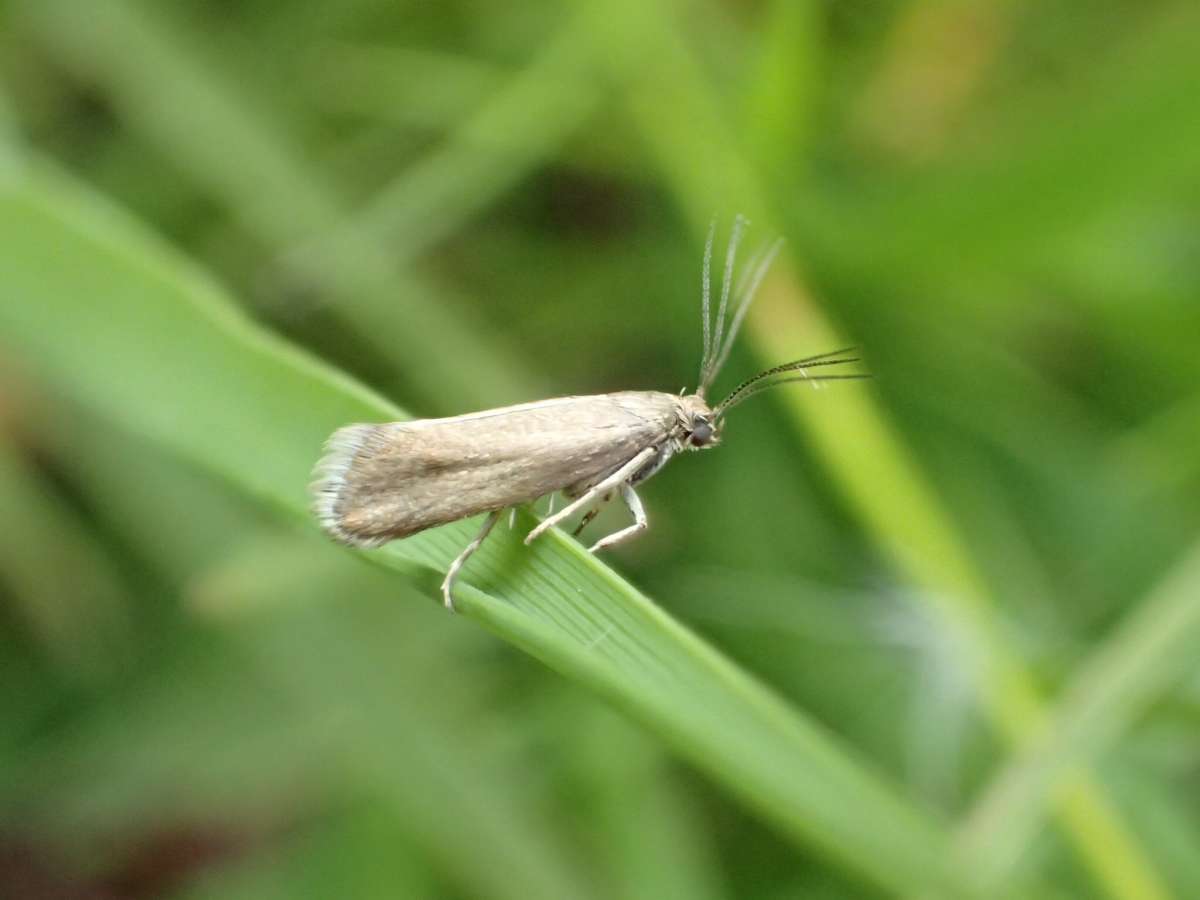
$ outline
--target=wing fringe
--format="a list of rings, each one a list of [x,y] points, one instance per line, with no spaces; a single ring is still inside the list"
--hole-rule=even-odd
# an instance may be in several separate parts
[[[377,547],[390,540],[388,536],[363,536],[345,528],[346,519],[342,501],[348,481],[364,457],[368,458],[381,447],[383,439],[383,426],[372,424],[353,424],[336,430],[325,443],[322,456],[314,468],[310,489],[313,495],[313,512],[324,532],[336,541],[351,546],[364,548]]]

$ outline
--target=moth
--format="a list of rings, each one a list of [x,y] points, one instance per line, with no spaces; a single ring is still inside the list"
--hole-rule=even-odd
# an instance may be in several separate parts
[[[314,473],[315,514],[323,530],[335,540],[356,547],[371,547],[482,513],[487,513],[476,536],[450,565],[441,587],[445,607],[454,610],[452,588],[460,570],[489,534],[504,511],[559,491],[571,502],[542,520],[525,538],[526,544],[578,512],[586,512],[574,534],[578,534],[613,494],[619,494],[633,519],[631,524],[594,542],[591,553],[611,547],[646,529],[648,520],[635,488],[659,471],[673,456],[684,451],[707,450],[720,445],[726,415],[733,408],[764,391],[790,382],[864,378],[863,374],[824,374],[824,368],[857,362],[848,348],[787,362],[754,375],[713,406],[705,397],[726,361],[755,294],[782,245],[778,239],[756,256],[735,280],[736,255],[747,221],[738,215],[731,229],[716,315],[711,314],[711,264],[715,227],[709,230],[704,253],[701,287],[703,352],[696,392],[625,391],[587,396],[568,396],[443,418],[376,424],[351,424],[334,432]]]

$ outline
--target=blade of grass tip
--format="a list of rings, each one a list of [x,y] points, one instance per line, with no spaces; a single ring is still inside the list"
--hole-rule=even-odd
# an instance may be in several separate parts
[[[397,418],[400,411],[257,327],[230,304],[212,284],[116,210],[66,178],[38,166],[17,182],[0,185],[0,238],[12,253],[0,271],[0,294],[18,301],[0,305],[0,339],[29,364],[98,414],[216,473],[269,508],[311,526],[306,485],[321,444],[331,429],[348,421]],[[941,826],[907,802],[839,743],[672,619],[562,532],[551,532],[527,549],[521,542],[531,516],[521,514],[522,531],[498,530],[473,559],[458,592],[463,613],[603,695],[719,782],[795,843],[817,851],[859,878],[898,892],[933,891],[960,898],[973,895],[969,879],[948,864],[949,839]],[[473,534],[475,524],[467,522],[423,533],[365,555],[383,565],[400,569],[432,597],[444,568]]]
[[[953,525],[921,473],[864,390],[842,392],[836,404],[810,404],[797,393],[778,398],[815,445],[839,487],[879,543],[913,581],[951,635],[979,665],[978,677],[985,709],[1000,734],[1018,746],[1040,722],[1044,712],[1035,685],[997,620],[991,601]],[[626,99],[642,135],[659,156],[661,167],[697,233],[703,235],[715,191],[719,205],[744,211],[761,226],[771,223],[765,190],[736,147],[710,101],[704,81],[666,7],[628,2],[616,5],[594,2],[596,54],[612,67],[614,79],[626,86]],[[1092,776],[1083,774],[1074,792],[1059,798],[1060,822],[1087,866],[1113,897],[1138,900],[1169,896],[1133,835],[1119,825],[1119,815]],[[801,346],[836,346],[840,343],[787,259],[779,259],[748,320],[751,340],[764,360],[787,359]],[[1122,878],[1113,877],[1108,864],[1117,855],[1128,864]],[[1099,847],[1091,836],[1102,822],[1112,843]]]
[[[296,264],[316,275],[342,257],[354,258],[347,248],[371,243],[388,245],[400,264],[411,261],[454,232],[507,189],[542,164],[598,109],[601,92],[589,75],[593,67],[587,49],[590,43],[582,16],[577,15],[554,35],[523,70],[513,77],[478,110],[456,125],[445,142],[425,157],[409,166],[374,196],[368,205],[329,235],[321,235],[289,254]]]
[[[1200,642],[1200,546],[1196,546],[1128,616],[1076,671],[1067,689],[1063,691],[1054,713],[1037,734],[989,783],[962,825],[959,836],[963,858],[986,878],[986,883],[998,885],[1011,874],[1020,857],[1033,841],[1044,807],[1063,784],[1072,785],[1079,770],[1100,760],[1151,702],[1197,669],[1195,649]]]
[[[103,91],[124,124],[160,148],[199,185],[219,199],[253,234],[282,253],[310,235],[330,233],[350,214],[339,193],[315,167],[308,165],[283,128],[272,126],[270,113],[251,107],[244,86],[231,83],[197,46],[199,29],[183,34],[161,10],[112,0],[91,5],[85,17],[71,0],[18,2],[13,19],[54,50],[60,62]],[[327,292],[328,312],[346,322],[360,340],[377,350],[381,360],[404,360],[403,380],[430,401],[454,410],[539,396],[534,378],[479,327],[454,312],[434,288],[410,270],[397,265],[390,247],[368,240],[343,245],[334,265],[322,273],[309,273],[301,288]],[[438,342],[424,339],[428,334],[439,334]]]

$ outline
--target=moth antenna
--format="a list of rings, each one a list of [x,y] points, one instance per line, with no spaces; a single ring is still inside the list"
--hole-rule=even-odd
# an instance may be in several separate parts
[[[702,273],[702,309],[703,351],[701,361],[700,382],[703,382],[709,357],[711,353],[711,317],[710,308],[711,286],[711,258],[716,226],[715,216],[710,223],[705,245]]]
[[[715,347],[706,356],[701,375],[701,383],[696,392],[703,396],[716,378],[721,366],[715,359],[725,355],[719,352],[721,348]],[[767,248],[759,248],[748,262],[738,279],[732,295],[736,298],[743,298],[746,285],[759,264]],[[739,310],[742,303],[738,302],[737,306]],[[737,315],[735,311],[735,320]]]
[[[714,357],[721,347],[736,264],[736,254],[746,227],[750,222],[740,214],[735,217],[728,245],[723,276],[721,297],[716,317],[712,353],[707,362],[705,384],[712,380]]]
[[[861,361],[860,357],[843,357],[842,354],[853,352],[856,348],[851,347],[812,357],[801,359],[780,364],[758,373],[742,383],[739,388],[747,387],[763,379],[776,374],[815,367]]]
[[[772,248],[769,244],[757,249],[747,261],[743,270],[736,283],[733,296],[737,298],[744,297],[753,272],[757,270],[767,252]]]
[[[710,383],[717,377],[727,360],[757,291],[783,245],[781,238],[771,243],[753,262],[744,274],[739,285],[738,304],[732,320],[728,334],[708,374]],[[711,385],[705,384],[705,389]]]
[[[841,355],[852,351],[856,348],[848,347],[781,364],[758,373],[739,384],[716,408],[718,416],[724,411],[741,402],[748,393],[757,392],[756,385],[773,376],[799,370],[802,374],[794,380],[802,380],[809,377],[804,371],[810,368],[843,364],[860,361],[858,357],[845,357]]]
[[[791,383],[805,382],[812,384],[814,388],[823,387],[825,382],[841,380],[858,380],[869,379],[873,377],[870,373],[855,373],[851,374],[838,374],[811,376],[805,375],[776,379],[771,381],[761,382],[737,396],[732,395],[719,405],[714,416],[719,419],[730,409],[763,392],[776,387]]]
[[[851,352],[857,348],[848,347],[780,364],[755,374],[742,382],[730,392],[722,403],[726,403],[742,391],[759,381],[772,375],[787,371],[828,364],[826,361],[833,357],[839,357],[845,353]],[[851,361],[859,361],[856,359],[834,360],[834,362]]]

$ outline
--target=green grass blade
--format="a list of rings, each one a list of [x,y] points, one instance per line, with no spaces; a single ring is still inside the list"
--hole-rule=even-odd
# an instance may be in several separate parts
[[[973,869],[987,873],[988,883],[999,883],[1008,876],[1033,838],[1045,807],[1061,782],[1074,783],[1077,770],[1099,761],[1145,708],[1164,691],[1197,670],[1195,649],[1200,641],[1200,547],[1193,550],[1081,666],[1062,696],[1055,713],[1029,745],[995,776],[963,826],[960,837]]]

